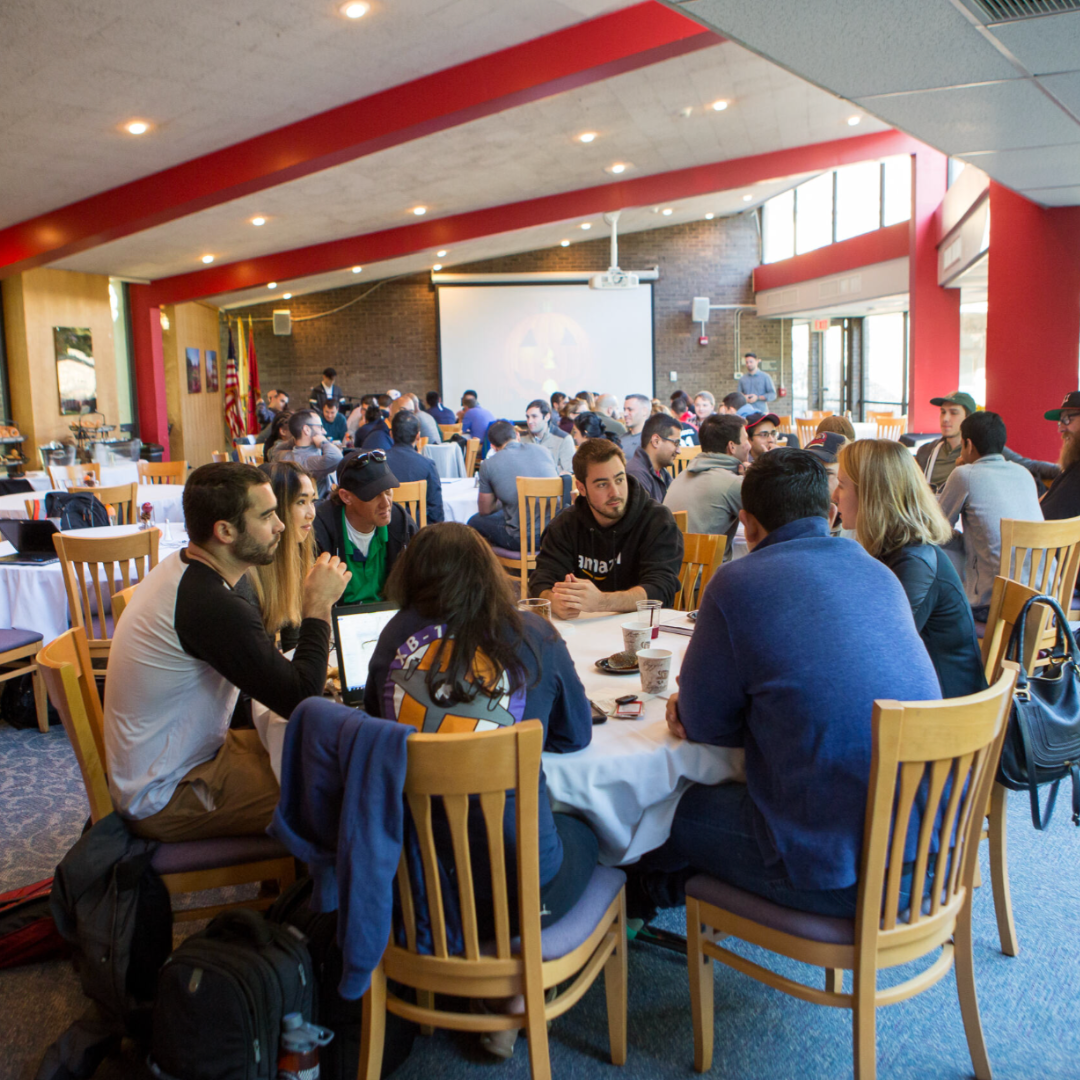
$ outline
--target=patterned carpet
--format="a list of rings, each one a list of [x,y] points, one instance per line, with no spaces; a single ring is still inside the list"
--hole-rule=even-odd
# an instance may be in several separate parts
[[[1069,1080],[1080,1075],[1080,831],[1072,827],[1064,793],[1053,824],[1044,835],[1033,831],[1025,800],[1010,798],[1010,870],[1021,955],[1005,958],[999,950],[989,887],[979,890],[975,906],[975,961],[983,1023],[996,1080]],[[550,1030],[552,1066],[556,1080],[589,1080],[605,1076],[622,1080],[664,1080],[694,1075],[685,959],[650,947],[631,946],[628,1064],[615,1072],[607,1056],[604,996],[600,982]],[[716,965],[717,1046],[712,1075],[730,1080],[769,1080],[792,1077],[828,1080],[852,1075],[850,1018],[845,1012],[800,1003]],[[62,731],[15,731],[0,723],[0,891],[46,877],[82,829],[88,808],[74,757]],[[882,1080],[959,1080],[972,1074],[951,975],[918,999],[878,1011],[878,1068]],[[0,973],[0,1016],[4,1017],[0,1080],[32,1080],[43,1051],[86,1006],[69,964],[60,962]],[[528,1078],[527,1044],[520,1040],[513,1060],[501,1066],[482,1054],[469,1037],[440,1032],[421,1040],[395,1080],[472,1080],[497,1074],[508,1080]],[[98,1080],[126,1080],[142,1072],[130,1049],[123,1058],[106,1062],[98,1072]],[[772,960],[772,966],[818,985],[821,973]],[[667,911],[658,924],[682,931],[683,911]],[[881,981],[892,983],[911,973],[899,968]]]

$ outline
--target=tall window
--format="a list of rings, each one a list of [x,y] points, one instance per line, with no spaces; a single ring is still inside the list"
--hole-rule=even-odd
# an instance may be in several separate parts
[[[906,317],[904,313],[867,316],[864,320],[866,371],[866,388],[864,402],[867,410],[881,412],[890,411],[899,416],[905,411],[906,401]]]
[[[805,322],[793,324],[791,330],[792,362],[792,405],[793,415],[803,415],[809,408],[810,324]]]
[[[881,226],[881,165],[877,162],[866,162],[836,170],[836,219],[835,240],[839,241],[875,230]]]
[[[120,279],[109,278],[109,291],[113,330],[118,410],[117,424],[130,426],[133,422],[133,387],[129,346],[127,296],[124,284]]]
[[[882,225],[887,226],[909,220],[911,212],[911,189],[912,163],[909,155],[902,155],[886,159],[883,163],[883,190]]]
[[[781,193],[763,204],[763,263],[769,263],[789,258],[795,254],[795,234],[794,189]]]
[[[839,325],[831,325],[822,335],[823,354],[822,359],[822,409],[836,413],[840,413],[843,407],[844,371],[843,354],[844,349],[843,328]]]
[[[829,172],[799,186],[795,192],[795,220],[796,254],[802,254],[827,245],[832,242],[833,224],[833,174]]]

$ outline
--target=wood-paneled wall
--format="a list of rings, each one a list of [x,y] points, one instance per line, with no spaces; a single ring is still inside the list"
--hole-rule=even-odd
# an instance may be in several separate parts
[[[185,459],[192,468],[211,462],[214,450],[225,450],[229,444],[224,422],[223,401],[225,385],[225,355],[219,348],[219,321],[217,308],[195,302],[163,308],[170,329],[162,331],[166,378],[167,415],[170,426],[170,454],[173,460]],[[198,348],[200,352],[200,393],[188,393],[186,354],[187,348]],[[218,391],[207,390],[206,349],[218,351]]]

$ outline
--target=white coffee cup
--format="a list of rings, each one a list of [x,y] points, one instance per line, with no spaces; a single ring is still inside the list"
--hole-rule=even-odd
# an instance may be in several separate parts
[[[628,622],[621,625],[625,651],[635,654],[640,650],[650,648],[653,635],[653,628],[636,622]]]
[[[647,648],[638,651],[637,655],[643,692],[649,694],[662,694],[667,692],[672,662],[672,653],[669,649]]]

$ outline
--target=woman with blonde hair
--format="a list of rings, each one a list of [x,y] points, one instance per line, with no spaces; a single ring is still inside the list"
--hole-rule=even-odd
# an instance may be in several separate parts
[[[953,535],[927,482],[907,448],[893,440],[859,440],[843,446],[838,453],[838,484],[833,496],[846,529],[853,529],[860,545],[894,572],[907,594],[916,625],[934,665],[944,698],[964,696],[986,688],[974,619],[958,574],[942,547]]]
[[[300,466],[292,462],[276,462],[260,466],[268,478],[277,500],[277,514],[285,526],[272,563],[253,567],[248,571],[259,605],[265,627],[271,635],[281,631],[283,648],[287,650],[293,638],[297,636],[301,620],[301,604],[304,580],[315,559],[314,529],[316,490],[313,478]]]

